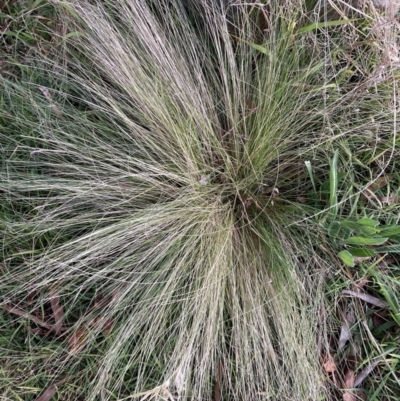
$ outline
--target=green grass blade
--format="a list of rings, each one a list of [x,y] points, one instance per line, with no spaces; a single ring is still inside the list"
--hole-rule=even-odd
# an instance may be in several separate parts
[[[358,21],[360,19],[346,19],[344,20],[339,20],[320,22],[316,22],[309,25],[303,27],[298,30],[297,33],[304,33],[323,28],[338,26],[348,24],[352,22]]]
[[[311,163],[308,159],[306,162],[305,160],[306,169],[307,167],[308,174],[310,178],[314,192],[317,193],[316,185],[315,184],[314,176]]]
[[[381,247],[374,250],[378,253],[385,253],[396,254],[400,254],[400,244],[391,244],[393,245],[388,245],[384,247]]]

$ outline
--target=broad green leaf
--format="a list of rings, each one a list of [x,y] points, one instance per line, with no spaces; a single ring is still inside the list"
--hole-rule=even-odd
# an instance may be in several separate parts
[[[360,232],[365,235],[371,235],[371,236],[381,232],[381,230],[375,227],[365,225],[361,225],[360,228]]]
[[[336,221],[335,221],[331,223],[328,228],[328,234],[331,238],[335,239],[338,238],[339,230],[340,232],[341,227],[340,223]]]
[[[389,238],[381,237],[366,237],[354,236],[356,237],[351,237],[346,239],[344,242],[349,245],[371,245],[369,246],[377,245],[381,245],[385,243]]]
[[[359,232],[360,232],[361,228],[359,224],[357,222],[350,220],[341,220],[340,222],[342,226],[346,227],[354,231]]]
[[[352,267],[356,266],[355,265],[354,258],[352,254],[348,251],[346,250],[344,250],[338,253],[338,255],[339,257],[345,265]]]
[[[365,217],[358,220],[357,223],[362,225],[372,227],[376,227],[380,224],[379,221],[375,220]]]
[[[349,251],[353,256],[358,257],[371,257],[376,255],[376,251],[370,248],[349,248]]]
[[[363,224],[358,221],[347,220],[343,220],[339,222],[341,223],[341,225],[350,229],[354,231],[355,233],[369,236],[374,235],[381,232],[381,228],[377,228],[371,225]]]

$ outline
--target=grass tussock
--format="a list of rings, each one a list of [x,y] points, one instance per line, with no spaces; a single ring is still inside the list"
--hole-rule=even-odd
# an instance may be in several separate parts
[[[369,184],[388,171],[395,171],[399,144],[396,135],[396,69],[388,53],[393,39],[389,31],[379,37],[370,8],[328,10],[316,2],[295,1],[253,5],[212,1],[56,1],[51,3],[64,18],[68,34],[53,33],[54,48],[25,66],[11,62],[15,72],[1,77],[3,110],[1,139],[2,163],[1,177],[3,252],[1,289],[3,307],[17,318],[2,317],[14,327],[16,344],[12,345],[25,365],[8,358],[6,378],[26,385],[33,374],[42,388],[62,382],[62,399],[109,400],[137,399],[256,400],[316,400],[329,398],[331,384],[327,381],[319,359],[329,349],[324,284],[341,266],[325,227],[343,214],[357,214],[358,201]],[[328,181],[327,196],[310,196],[323,181]],[[15,384],[8,386],[8,397],[22,397]],[[381,217],[396,215],[394,206],[380,210]],[[354,42],[360,49],[361,59],[352,57]],[[17,343],[25,338],[28,348]]]

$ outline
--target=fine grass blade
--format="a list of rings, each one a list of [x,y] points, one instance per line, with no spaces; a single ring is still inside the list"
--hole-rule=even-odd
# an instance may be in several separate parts
[[[338,188],[338,162],[339,152],[337,148],[334,153],[330,166],[330,175],[329,173],[330,181],[330,187],[329,208],[329,212],[330,218],[334,219],[338,212],[338,198],[337,194]]]

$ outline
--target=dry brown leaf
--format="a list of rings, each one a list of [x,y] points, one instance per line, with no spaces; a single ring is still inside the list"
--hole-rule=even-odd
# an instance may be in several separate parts
[[[113,326],[114,322],[114,318],[97,317],[96,318],[92,320],[89,324],[90,326],[95,328],[103,332],[104,335],[108,335],[111,333]]]
[[[298,202],[303,204],[307,202],[307,198],[305,196],[301,195],[297,197],[297,202]]]
[[[59,110],[55,104],[52,104],[51,107],[56,114],[59,118],[62,118],[63,116],[62,112]]]
[[[323,365],[324,370],[328,373],[332,373],[332,372],[336,371],[336,366],[332,359],[331,358],[327,358],[327,359]]]
[[[36,291],[34,290],[29,292],[27,298],[27,302],[28,306],[32,306],[37,295]]]
[[[356,401],[356,397],[355,394],[354,394],[350,392],[344,392],[343,397],[343,401]]]
[[[375,329],[377,329],[379,328],[388,321],[389,313],[389,311],[387,310],[379,310],[372,314],[371,317],[373,326],[371,326]]]
[[[378,265],[381,269],[381,271],[385,273],[389,271],[387,269],[389,265],[395,263],[396,261],[396,259],[382,256],[378,261]]]
[[[51,94],[48,88],[41,86],[39,86],[39,89],[45,97],[51,104],[51,108],[52,108],[59,118],[62,118],[62,114],[61,112],[53,102]]]
[[[68,342],[69,347],[72,354],[76,354],[80,352],[86,344],[86,341],[88,337],[89,333],[89,331],[85,328],[78,328],[72,335],[69,339]]]
[[[114,319],[110,318],[108,319],[107,319],[102,329],[103,334],[107,336],[108,334],[109,336],[111,332],[113,327],[114,321]]]
[[[382,177],[379,177],[371,183],[368,187],[369,190],[374,192],[383,187],[387,185],[388,185],[388,181],[390,180],[390,177],[380,176]]]
[[[56,393],[56,386],[54,385],[50,387],[39,397],[34,401],[49,401]]]
[[[256,104],[249,99],[248,98],[245,100],[245,104],[248,111],[253,112],[257,110],[257,108]]]
[[[393,193],[392,193],[388,196],[378,196],[378,198],[382,204],[383,205],[396,205],[400,204],[400,198]]]
[[[355,283],[356,288],[358,289],[362,289],[369,281],[369,279],[365,276],[360,279],[360,280]]]
[[[112,293],[108,296],[100,297],[95,300],[94,307],[96,309],[102,309],[107,307],[115,301],[116,298],[117,300],[119,296],[122,290],[123,289],[119,289],[111,292]]]
[[[346,389],[350,389],[354,387],[355,377],[354,371],[349,369],[346,373],[344,380],[344,388]],[[343,394],[343,401],[356,401],[356,397],[353,392],[347,391],[345,390]]]
[[[41,86],[39,86],[39,89],[45,97],[45,98],[51,102],[52,101],[52,97],[48,88]]]
[[[359,264],[364,261],[367,261],[371,259],[371,257],[367,256],[369,257],[354,257],[353,260],[355,265]]]
[[[48,332],[49,331],[43,328],[38,328],[24,327],[24,331],[32,333],[36,335],[43,336],[47,334]]]
[[[339,340],[338,351],[340,351],[352,337],[352,335],[348,324],[347,323],[343,323],[341,327],[341,331]]]
[[[57,387],[68,381],[71,377],[72,376],[70,376],[63,379],[51,386],[38,398],[34,401],[49,401],[56,393],[56,391]]]
[[[350,369],[350,370],[347,371],[344,378],[344,388],[346,389],[355,387],[354,386],[355,380],[355,376],[354,371]]]
[[[355,320],[355,316],[354,311],[350,308],[346,314],[347,315],[342,315],[341,319],[343,323],[342,322],[341,330],[338,347],[338,351],[340,351],[347,343],[352,337],[351,330],[350,332],[350,327],[354,324]]]
[[[105,308],[111,303],[112,299],[113,298],[109,297],[107,298],[97,298],[94,303],[94,306],[93,304],[94,309],[101,309]]]
[[[389,304],[371,295],[364,293],[356,292],[349,290],[344,290],[343,289],[342,294],[349,295],[356,297],[362,300],[380,308],[388,308]]]
[[[355,399],[358,401],[367,401],[367,394],[363,391],[355,391],[355,393],[354,393],[357,398]]]
[[[362,192],[361,197],[361,198],[364,202],[367,201],[372,205],[376,207],[377,206],[373,199],[375,199],[379,200],[379,197],[375,195],[375,192],[379,190],[381,188],[387,185],[390,180],[390,177],[380,176],[382,177],[379,177],[366,187],[364,191]]]
[[[357,387],[362,384],[362,383],[367,376],[372,372],[379,363],[381,361],[377,360],[369,364],[359,373],[355,379],[354,384],[355,387]]]
[[[60,335],[62,331],[64,317],[64,313],[63,308],[59,301],[60,301],[60,298],[58,294],[54,294],[56,295],[51,296],[50,301],[51,307],[52,309],[55,322],[54,328],[54,332],[58,335]]]
[[[54,331],[54,325],[50,324],[49,324],[34,316],[15,306],[12,306],[7,304],[3,304],[3,308],[9,312],[17,315],[27,319],[44,328],[50,331]],[[62,326],[61,331],[65,331],[67,330],[64,326],[63,328]]]

